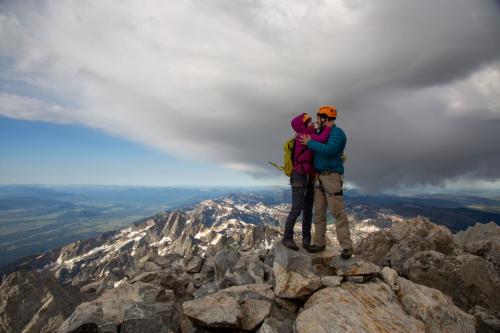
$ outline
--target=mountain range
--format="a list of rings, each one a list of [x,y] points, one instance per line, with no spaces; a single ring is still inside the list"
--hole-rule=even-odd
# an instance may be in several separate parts
[[[78,240],[94,237],[106,232],[117,230],[143,218],[163,211],[184,208],[206,199],[223,198],[229,196],[248,204],[289,205],[291,200],[289,188],[231,188],[225,187],[185,188],[181,187],[171,188],[124,187],[108,186],[68,186],[56,187],[34,186],[0,186],[0,267],[17,261],[27,256],[33,256]],[[350,189],[346,191],[346,208],[352,220],[357,221],[369,220],[373,224],[387,225],[395,218],[412,218],[420,215],[431,218],[435,224],[447,225],[454,233],[478,223],[486,223],[490,221],[500,221],[500,199],[492,195],[486,198],[475,195],[453,194],[442,194],[413,196],[389,195],[367,195]]]
[[[499,327],[500,255],[500,228],[496,223],[478,224],[454,235],[446,226],[437,225],[422,217],[409,219],[393,212],[391,206],[413,205],[407,199],[373,198],[381,208],[376,208],[370,198],[352,192],[349,197],[351,230],[355,244],[355,260],[340,262],[333,224],[327,227],[328,249],[315,256],[303,251],[295,252],[278,245],[289,208],[284,190],[232,194],[156,214],[114,231],[108,231],[96,237],[86,238],[46,252],[21,259],[2,268],[3,281],[0,287],[0,332],[12,332],[257,332],[494,332]],[[300,222],[295,233],[300,244]]]

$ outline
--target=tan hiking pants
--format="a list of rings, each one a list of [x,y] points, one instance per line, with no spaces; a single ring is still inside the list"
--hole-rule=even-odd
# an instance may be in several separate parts
[[[351,238],[348,219],[344,209],[344,199],[342,190],[343,184],[341,175],[337,173],[319,174],[319,186],[315,187],[314,200],[314,216],[313,220],[315,233],[314,234],[314,244],[318,246],[324,246],[326,241],[327,213],[327,208],[331,211],[335,219],[337,238],[342,249],[353,249],[353,244]]]

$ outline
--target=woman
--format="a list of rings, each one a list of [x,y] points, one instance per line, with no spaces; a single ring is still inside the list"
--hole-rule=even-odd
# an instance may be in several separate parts
[[[291,126],[296,133],[293,156],[293,172],[290,181],[292,192],[292,206],[285,225],[285,229],[282,244],[288,248],[296,251],[300,249],[294,241],[294,226],[298,217],[302,214],[302,226],[303,246],[307,251],[312,251],[311,242],[311,227],[314,193],[315,171],[313,165],[313,153],[306,145],[302,144],[300,139],[304,136],[308,136],[314,140],[322,143],[326,142],[329,136],[333,122],[328,122],[326,127],[318,136],[311,118],[308,114],[304,113],[292,119]]]

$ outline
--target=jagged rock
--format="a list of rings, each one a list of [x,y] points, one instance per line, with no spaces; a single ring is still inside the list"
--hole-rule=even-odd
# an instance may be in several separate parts
[[[441,253],[434,251],[425,251],[416,254],[405,263],[403,271],[406,276],[412,281],[429,287],[438,289],[452,297],[456,305],[467,311],[475,305],[479,305],[499,311],[500,309],[500,279],[496,274],[492,264],[480,257],[466,253],[453,256],[447,256]]]
[[[215,276],[216,280],[222,280],[227,272],[237,263],[240,258],[240,253],[236,250],[231,248],[227,248],[220,251],[214,256],[214,263],[213,261],[214,266]]]
[[[472,227],[470,227],[465,231],[461,231],[454,235],[455,243],[467,252],[475,255],[480,256],[494,264],[496,269],[496,273],[500,276],[500,227],[493,222],[485,224],[480,224],[478,223]]]
[[[486,224],[477,223],[473,226],[466,229],[468,230],[458,232],[454,236],[456,243],[462,246],[467,244],[476,242],[481,241],[496,240],[498,241],[500,237],[500,227],[494,222],[484,223]]]
[[[293,332],[293,325],[295,321],[297,315],[296,313],[299,307],[300,303],[286,299],[276,298],[274,304],[272,304],[271,310],[267,318],[266,318],[257,332],[265,333],[269,332],[276,333],[286,333]]]
[[[250,331],[255,329],[266,317],[270,312],[271,308],[271,304],[268,300],[251,299],[243,300],[243,304],[241,305],[243,317],[242,318],[241,327],[243,330]]]
[[[258,333],[288,333],[293,332],[293,321],[286,319],[283,321],[278,320],[272,317],[268,317],[270,318],[266,318],[262,324],[257,332]]]
[[[255,329],[264,319],[269,314],[274,296],[270,285],[263,285],[255,284],[253,285],[236,286],[221,290],[214,294],[183,303],[183,313],[191,319],[198,326],[213,328],[225,328],[249,330]]]
[[[147,261],[148,262],[140,263],[138,264],[140,270],[148,272],[160,271],[162,269],[160,266],[153,262]]]
[[[61,326],[58,331],[58,332],[62,333],[67,332],[102,332],[103,320],[103,312],[102,308],[96,304],[90,303],[83,303],[78,306],[74,312]]]
[[[155,261],[159,263],[163,268],[169,268],[176,267],[183,263],[184,256],[182,254],[176,253],[168,253],[166,254],[157,256]]]
[[[172,303],[157,303],[153,304],[143,303],[136,303],[125,310],[123,321],[120,327],[120,333],[135,333],[139,332],[144,333],[151,333],[166,332],[170,330],[170,332],[179,332],[179,316],[174,304]]]
[[[398,273],[394,270],[388,267],[384,267],[380,273],[380,276],[385,283],[391,287],[391,289],[395,291],[399,290],[398,277]]]
[[[158,295],[156,300],[159,302],[174,302],[176,299],[175,294],[173,290],[165,289]]]
[[[275,246],[273,246],[268,252],[264,260],[264,265],[271,267],[273,267],[274,263],[275,255]]]
[[[19,272],[11,273],[2,283],[0,287],[0,332],[13,333],[22,332],[29,333],[54,332],[76,307],[80,300],[78,292],[69,287],[63,287],[54,277],[42,275],[33,271],[29,272]]]
[[[214,258],[215,257],[211,256],[207,258],[206,259],[200,273],[205,277],[205,281],[210,282],[216,281],[215,280],[215,269]]]
[[[321,282],[323,286],[328,287],[334,287],[338,286],[342,283],[343,277],[341,276],[322,276],[321,278]]]
[[[476,305],[473,309],[472,313],[475,317],[478,324],[477,331],[479,333],[496,333],[500,332],[500,312],[487,309]]]
[[[356,258],[344,259],[338,256],[331,262],[331,266],[334,270],[334,274],[341,276],[365,276],[372,277],[380,272],[380,267],[370,262],[364,260],[360,260]]]
[[[139,281],[133,284],[124,284],[114,289],[107,290],[97,299],[91,302],[87,302],[80,304],[70,317],[63,323],[59,329],[59,333],[80,332],[85,332],[84,328],[92,328],[99,332],[105,332],[116,331],[119,326],[121,332],[137,332],[139,327],[141,332],[159,332],[155,329],[160,329],[164,331],[170,330],[174,332],[179,332],[179,315],[174,302],[160,302],[165,296],[163,288],[150,284]]]
[[[258,249],[257,252],[257,254],[259,258],[262,262],[264,262],[269,252],[269,249]]]
[[[321,281],[318,275],[314,274],[311,257],[303,253],[294,251],[287,248],[280,244],[275,244],[274,251],[275,256],[273,269],[275,278],[275,291],[276,295],[283,298],[296,299],[307,297],[321,287]]]
[[[466,313],[453,304],[451,298],[445,295],[438,290],[420,285],[400,277],[397,282],[400,287],[398,292],[401,302],[408,313],[425,323],[428,333],[439,333],[443,332],[464,333],[475,333],[475,324],[474,317]]]
[[[80,293],[84,294],[91,297],[95,297],[99,295],[105,290],[106,286],[106,285],[105,281],[101,280],[94,282],[86,285],[80,288]]]
[[[301,304],[300,302],[286,299],[280,298],[275,298],[275,302],[279,308],[284,310],[290,313],[296,313],[299,308]]]
[[[224,293],[217,293],[194,300],[183,303],[183,313],[191,319],[195,323],[202,326],[217,328],[240,328],[241,324],[242,312],[241,308],[237,300],[230,296]]]
[[[252,255],[246,254],[241,256],[237,263],[231,268],[227,271],[221,284],[224,287],[239,285],[252,284],[261,284],[266,282],[270,279],[267,273],[266,275],[266,268],[257,255]],[[266,276],[268,277],[266,280]]]
[[[200,273],[197,273],[193,275],[192,279],[193,283],[196,288],[200,288],[203,284],[205,280],[205,276],[204,275]]]
[[[212,282],[210,282],[203,285],[192,295],[196,298],[198,298],[203,297],[215,293],[221,289],[220,283],[216,281]]]
[[[221,282],[221,286],[226,287],[241,285],[250,284],[257,282],[255,280],[247,271],[241,270],[242,271],[230,272],[228,271]]]
[[[131,283],[133,284],[139,281],[153,284],[160,285],[167,289],[173,290],[177,296],[182,296],[185,292],[186,283],[177,275],[164,271],[157,271],[155,272],[146,272],[139,275],[132,279]]]
[[[355,247],[355,254],[371,262],[384,266],[388,264],[397,271],[401,273],[404,262],[416,253],[428,250],[434,250],[446,254],[450,253],[454,247],[454,241],[450,230],[443,226],[439,226],[432,223],[426,218],[419,217],[414,219],[400,221],[393,224],[390,230],[379,231],[370,234],[358,242]]]
[[[211,240],[207,249],[207,255],[214,255],[220,252],[226,248],[229,244],[230,242],[227,236],[220,234],[216,234],[215,239]]]
[[[268,316],[264,321],[261,326],[257,332],[265,333],[269,332],[276,333],[284,333],[293,332],[293,327],[297,314],[298,304],[292,301],[283,299],[277,298],[271,308],[271,311]],[[283,300],[285,303],[284,305]]]
[[[191,273],[198,273],[200,272],[204,262],[203,260],[204,259],[199,256],[193,256],[189,261],[186,266],[186,272]]]
[[[304,311],[299,314],[295,323],[295,333],[336,332],[341,333],[354,332],[359,333],[392,332],[425,333],[425,325],[411,316],[404,311],[393,291],[384,283],[380,281],[375,281],[363,284],[343,283],[340,287],[322,289],[311,296],[304,306]]]
[[[252,283],[261,284],[265,282],[265,268],[260,259],[257,255],[245,255],[247,256],[242,256],[236,264],[232,269],[232,271],[236,272],[240,271],[241,272],[245,271],[252,277],[253,281]]]
[[[185,293],[188,295],[194,295],[194,294],[196,291],[197,290],[194,285],[193,282],[190,282],[186,288]]]
[[[300,251],[307,255],[311,257],[311,261],[315,272],[319,275],[331,275],[335,274],[330,265],[332,262],[339,254],[339,249],[331,246],[327,245],[324,251],[314,253],[309,253],[304,249],[300,246]]]

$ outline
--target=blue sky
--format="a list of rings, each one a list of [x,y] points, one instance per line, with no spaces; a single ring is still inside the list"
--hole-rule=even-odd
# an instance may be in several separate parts
[[[158,186],[181,185],[255,185],[264,184],[241,172],[222,167],[211,162],[179,159],[149,147],[131,142],[108,135],[100,131],[76,125],[63,125],[32,121],[21,121],[0,116],[0,184],[102,184]]]

